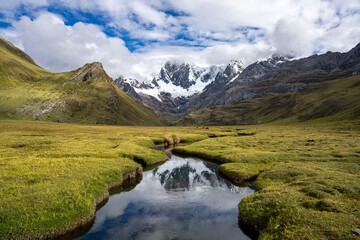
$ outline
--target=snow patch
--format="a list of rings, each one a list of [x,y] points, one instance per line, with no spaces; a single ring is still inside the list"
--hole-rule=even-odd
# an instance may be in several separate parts
[[[141,93],[149,95],[154,97],[161,102],[162,102],[161,98],[159,97],[160,93],[159,89],[157,88],[151,88],[147,89],[139,88],[134,88],[134,89],[137,93]]]
[[[228,85],[229,84],[239,77],[240,73],[238,74],[230,80],[227,84]]]

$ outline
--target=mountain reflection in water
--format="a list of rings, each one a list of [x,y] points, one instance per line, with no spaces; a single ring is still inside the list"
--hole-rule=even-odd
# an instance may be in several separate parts
[[[190,159],[186,159],[175,156],[173,156],[173,161],[169,161],[169,163],[161,166],[157,168],[152,171],[154,177],[158,178],[166,190],[173,191],[182,191],[180,190],[188,191],[200,186],[208,186],[216,188],[216,187],[223,188],[221,187],[227,188],[233,191],[240,188],[237,188],[232,184],[220,177],[219,176],[217,170],[218,166],[216,165],[199,160]]]
[[[180,157],[172,155],[170,160],[153,170],[144,173],[142,181],[131,191],[111,196],[107,204],[97,212],[95,222],[90,231],[79,239],[189,239],[250,239],[240,229],[238,225],[238,210],[237,206],[241,198],[253,193],[253,189],[247,187],[243,188],[237,187],[220,177],[217,170],[218,166],[198,159]]]

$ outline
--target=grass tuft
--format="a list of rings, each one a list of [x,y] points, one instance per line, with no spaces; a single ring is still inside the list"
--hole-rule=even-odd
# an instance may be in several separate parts
[[[220,129],[198,129],[191,127],[130,127],[91,125],[80,125],[34,121],[14,120],[8,120],[2,119],[0,125],[0,239],[30,239],[51,238],[62,234],[84,225],[93,219],[96,206],[104,202],[109,194],[108,190],[118,186],[126,178],[140,172],[142,168],[136,161],[141,163],[145,166],[153,165],[167,160],[165,153],[152,149],[154,142],[163,141],[164,135],[170,135],[173,141],[181,139],[188,141],[207,139],[209,134],[220,134]]]
[[[249,180],[255,180],[256,193],[245,198],[239,203],[239,219],[243,226],[247,226],[259,235],[259,239],[358,239],[351,231],[360,225],[360,146],[359,121],[347,121],[348,122],[287,125],[271,125],[245,126],[240,130],[244,132],[256,132],[256,135],[234,136],[207,139],[186,146],[176,147],[175,152],[197,156],[209,159],[223,164],[219,168],[220,173],[237,184],[241,184]]]

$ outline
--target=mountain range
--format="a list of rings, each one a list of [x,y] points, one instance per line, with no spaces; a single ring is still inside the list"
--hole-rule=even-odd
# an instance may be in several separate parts
[[[4,39],[0,39],[0,113],[17,118],[64,122],[128,125],[163,125],[165,120],[181,125],[221,125],[254,124],[278,121],[283,122],[295,122],[326,118],[334,120],[351,119],[358,119],[360,115],[360,43],[347,53],[330,52],[299,59],[295,59],[290,56],[274,55],[267,59],[257,61],[245,67],[241,60],[233,60],[226,66],[199,67],[192,64],[167,61],[150,83],[141,82],[135,79],[120,77],[113,81],[105,72],[101,63],[96,62],[87,64],[76,70],[63,73],[54,73],[39,67],[31,57]]]
[[[290,56],[274,55],[270,58],[256,62],[244,68],[241,61],[233,60],[225,67],[217,66],[212,66],[208,68],[201,68],[185,63],[179,64],[167,62],[150,84],[140,83],[134,79],[120,78],[114,81],[122,90],[162,116],[172,120],[182,118],[177,124],[248,124],[272,121],[284,118],[283,110],[271,108],[274,112],[279,111],[276,117],[266,120],[248,113],[248,111],[233,111],[249,107],[242,101],[247,100],[257,102],[254,107],[266,106],[269,96],[290,96],[301,95],[313,89],[315,94],[337,85],[333,80],[360,75],[360,44],[359,44],[347,53],[328,52],[321,55],[314,55],[306,58],[294,59]],[[336,96],[336,91],[327,99],[318,99],[319,103],[326,101],[329,108],[334,108],[334,105],[341,106],[340,110],[345,110],[359,104],[359,97],[355,90],[353,97],[349,95],[352,104],[334,104],[340,96]],[[359,78],[355,77],[353,81],[355,86]],[[291,102],[284,101],[284,105],[290,106]],[[299,121],[307,118],[301,117],[294,120]],[[229,114],[224,114],[224,109],[228,109]],[[334,109],[329,109],[329,114],[334,113]],[[341,81],[345,86],[347,80]],[[199,114],[204,117],[194,117]],[[217,120],[211,116],[217,115]],[[262,115],[267,110],[263,109]],[[359,88],[355,87],[358,93]],[[273,99],[270,105],[274,104]],[[224,119],[218,116],[225,116]],[[202,86],[197,88],[194,86]]]

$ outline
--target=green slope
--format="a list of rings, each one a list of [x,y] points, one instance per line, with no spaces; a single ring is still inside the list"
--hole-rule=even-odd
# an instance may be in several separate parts
[[[176,123],[180,125],[226,125],[249,124],[255,124],[273,122],[299,122],[311,120],[317,121],[351,120],[360,118],[360,75],[347,78],[334,80],[311,85],[310,87],[298,92],[282,94],[270,94],[262,97],[249,99],[233,104],[222,106],[219,105],[191,112],[185,117]]]
[[[100,63],[87,64],[81,68],[70,72],[60,73],[56,73],[48,71],[38,66],[30,57],[7,41],[0,38],[0,112],[16,118],[46,120],[50,121],[84,123],[112,124],[125,125],[159,125],[163,123],[156,114],[141,105],[121,91],[103,69]]]

